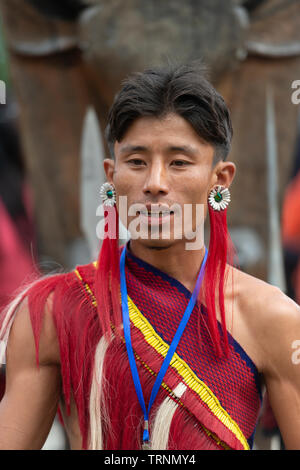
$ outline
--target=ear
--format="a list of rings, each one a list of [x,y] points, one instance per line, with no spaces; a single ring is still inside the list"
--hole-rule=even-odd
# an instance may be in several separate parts
[[[112,159],[104,159],[103,163],[105,174],[106,174],[107,182],[112,183],[113,183],[113,178],[115,166],[115,161]]]
[[[218,162],[213,170],[212,178],[212,182],[211,186],[219,185],[224,186],[229,188],[234,178],[236,171],[236,166],[233,162],[227,161],[222,161]]]

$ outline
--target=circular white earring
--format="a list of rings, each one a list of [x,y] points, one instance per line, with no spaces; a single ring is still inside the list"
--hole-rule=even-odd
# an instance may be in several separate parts
[[[230,198],[230,193],[228,188],[218,185],[211,190],[209,194],[208,201],[211,206],[214,210],[219,211],[224,210],[228,205],[231,199]]]
[[[102,185],[100,189],[100,194],[104,205],[111,206],[111,207],[115,205],[116,203],[116,193],[115,189],[113,185],[107,182],[103,184]]]

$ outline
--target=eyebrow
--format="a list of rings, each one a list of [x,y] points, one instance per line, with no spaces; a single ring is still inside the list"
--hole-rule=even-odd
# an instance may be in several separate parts
[[[169,152],[178,152],[185,153],[191,155],[195,155],[200,152],[195,148],[189,145],[168,145],[165,150]],[[133,145],[127,144],[122,147],[121,146],[120,152],[121,154],[137,152],[148,152],[150,151],[149,147],[144,146],[140,145]]]
[[[195,155],[200,152],[196,149],[196,148],[189,145],[184,145],[180,146],[169,146],[167,149],[172,152],[180,152],[192,155]]]
[[[125,153],[140,152],[145,152],[149,150],[147,147],[139,145],[133,145],[127,144],[120,148],[120,153],[125,154]]]

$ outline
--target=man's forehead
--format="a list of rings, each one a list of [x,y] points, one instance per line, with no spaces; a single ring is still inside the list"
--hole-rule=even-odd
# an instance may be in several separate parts
[[[142,116],[138,117],[132,121],[125,132],[124,137],[129,134],[134,134],[135,132],[152,133],[160,133],[158,134],[169,132],[169,133],[176,132],[186,133],[195,132],[193,128],[189,122],[184,118],[178,114],[174,113],[169,113],[162,116]]]
[[[115,142],[118,153],[125,153],[129,151],[144,151],[149,150],[156,145],[158,145],[166,150],[173,151],[183,151],[187,153],[195,154],[199,150],[199,146],[212,146],[198,135],[190,123],[180,116],[176,114],[169,114],[164,117],[157,117],[149,116],[137,118],[129,127],[120,141]]]

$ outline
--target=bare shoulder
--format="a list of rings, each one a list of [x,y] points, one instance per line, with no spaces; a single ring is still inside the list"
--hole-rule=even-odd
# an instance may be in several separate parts
[[[300,311],[300,306],[284,293],[281,289],[253,276],[235,269],[238,289],[238,301],[249,321],[253,319],[257,326],[262,327],[267,325],[272,328],[271,323],[275,322],[275,326],[278,321],[291,321],[295,320],[299,317]]]
[[[294,340],[300,340],[300,307],[279,288],[248,274],[235,269],[235,280],[237,287],[237,304],[238,314],[247,331],[255,355],[262,371],[269,369],[280,362],[284,350],[288,354],[292,354],[292,345]]]

